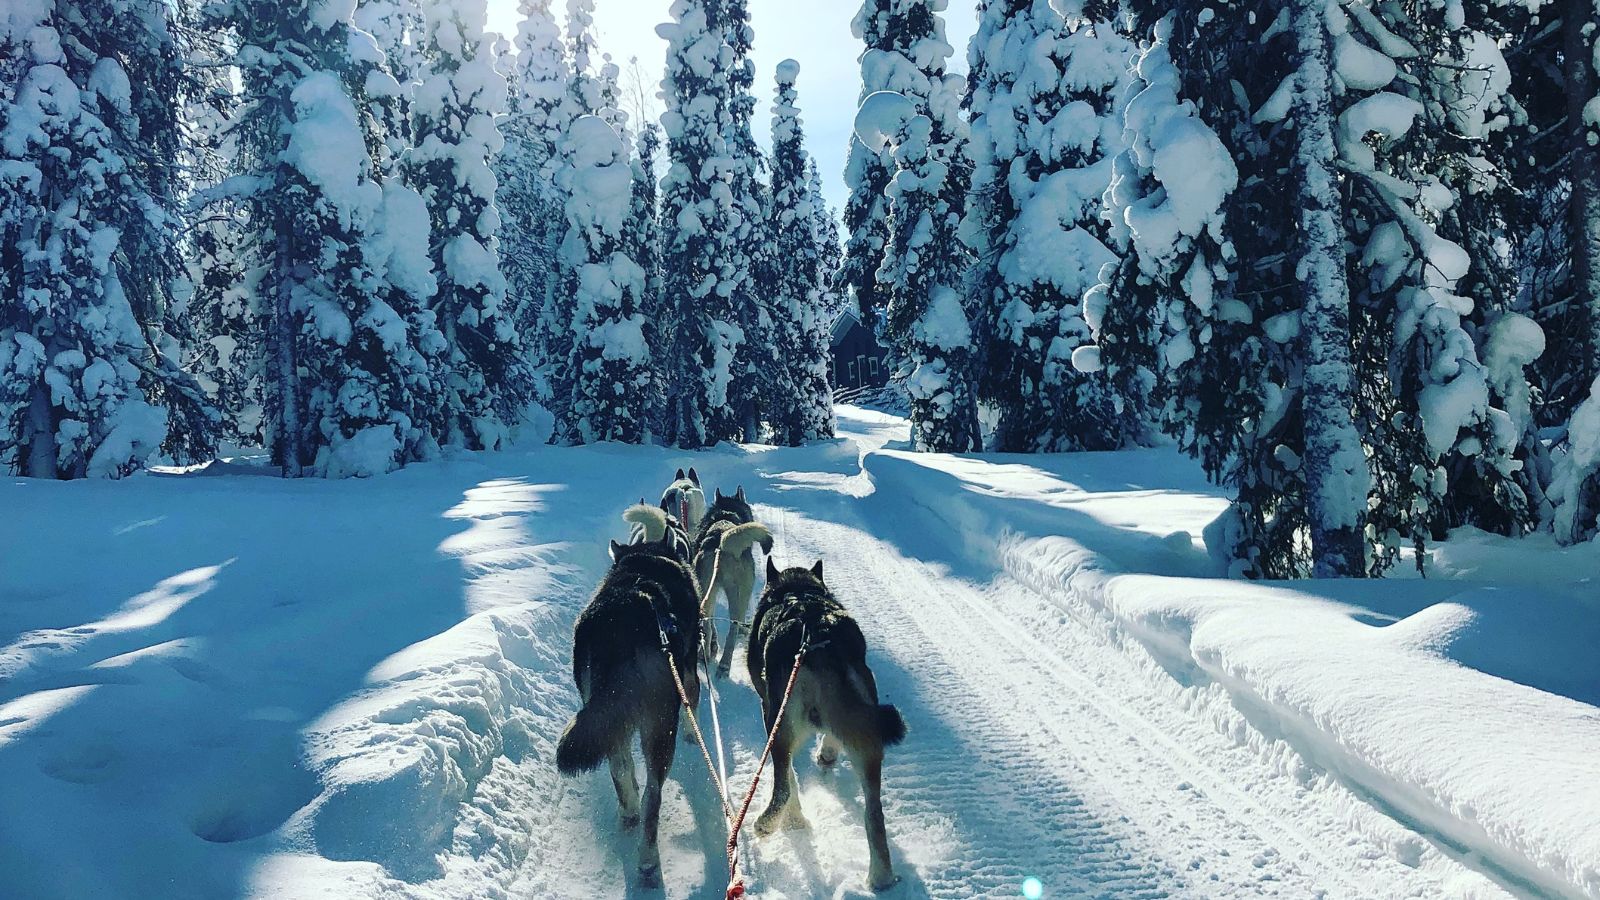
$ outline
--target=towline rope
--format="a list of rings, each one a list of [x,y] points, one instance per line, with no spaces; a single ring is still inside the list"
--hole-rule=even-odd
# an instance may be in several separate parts
[[[728,860],[729,881],[724,900],[737,900],[745,895],[746,888],[738,866],[738,850],[739,834],[757,790],[785,711],[795,686],[800,668],[809,646],[809,639],[804,640],[796,654],[774,723],[767,736],[757,769],[738,811],[734,814],[728,800],[725,770],[720,774],[707,745],[670,650],[670,645],[665,629],[658,628],[662,647],[676,688],[690,726],[719,797],[729,832],[726,848]],[[712,694],[710,698],[719,759],[724,757],[713,689]]]

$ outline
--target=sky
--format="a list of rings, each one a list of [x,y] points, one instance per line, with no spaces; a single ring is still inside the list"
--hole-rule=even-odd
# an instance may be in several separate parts
[[[755,92],[758,100],[755,136],[764,147],[768,146],[775,66],[790,57],[802,64],[797,86],[809,151],[816,157],[829,203],[842,210],[847,193],[842,177],[849,135],[861,87],[857,59],[861,46],[850,32],[850,22],[860,7],[860,0],[749,0],[755,37],[753,55],[757,68]],[[636,56],[646,84],[647,99],[660,111],[655,95],[665,63],[665,42],[655,35],[655,25],[667,21],[671,0],[595,0],[595,22],[598,46],[624,68],[624,88],[630,87],[627,61]],[[947,39],[955,49],[949,70],[964,73],[966,45],[976,25],[976,0],[950,0],[946,18]],[[489,27],[509,37],[516,33],[517,0],[489,0]],[[565,0],[554,0],[552,6],[564,13]]]

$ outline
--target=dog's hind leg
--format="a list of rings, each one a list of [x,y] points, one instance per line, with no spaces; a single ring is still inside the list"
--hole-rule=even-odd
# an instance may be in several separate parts
[[[625,742],[613,750],[609,756],[610,772],[618,796],[622,826],[627,829],[638,825],[640,820],[639,792],[633,755]]]
[[[745,623],[754,582],[754,559],[747,557],[732,565],[722,579],[730,620],[724,645],[721,649],[721,657],[717,670],[719,677],[725,678],[730,674],[733,654],[740,635],[749,628]]]
[[[660,857],[658,843],[658,832],[663,785],[674,758],[677,726],[677,716],[652,719],[641,731],[641,747],[645,761],[646,781],[643,797],[643,836],[638,865],[638,878],[641,885],[648,887],[657,887],[661,885]]]
[[[870,857],[868,877],[871,888],[875,891],[885,890],[895,884],[899,879],[893,872],[890,860],[882,802],[881,784],[883,755],[880,748],[864,748],[852,752],[853,761],[860,774],[864,790],[865,810],[865,821]]]
[[[758,818],[755,824],[756,834],[764,836],[782,828],[805,828],[809,825],[801,810],[798,799],[797,783],[792,764],[794,751],[802,738],[797,729],[790,725],[786,718],[773,742],[772,757],[772,795],[768,807]]]

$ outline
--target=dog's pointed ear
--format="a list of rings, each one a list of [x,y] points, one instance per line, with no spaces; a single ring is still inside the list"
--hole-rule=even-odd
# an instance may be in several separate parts
[[[676,470],[674,480],[681,480],[685,478],[684,470],[681,467]]]
[[[609,553],[610,557],[614,562],[617,558],[619,553],[623,546],[613,539],[610,542]]]
[[[720,490],[720,486],[714,490],[715,498],[717,500],[723,499],[723,495]]]
[[[813,566],[811,570],[815,577],[822,581],[823,575],[823,562],[819,559]]]
[[[700,481],[695,469],[692,466],[688,471],[688,479],[697,486],[700,486]]]
[[[642,496],[641,495],[639,502],[640,505],[646,505],[646,499]]]
[[[766,578],[769,584],[779,576],[779,571],[770,555],[766,559]]]
[[[741,484],[736,491],[735,498],[741,501],[747,500],[744,489]]]

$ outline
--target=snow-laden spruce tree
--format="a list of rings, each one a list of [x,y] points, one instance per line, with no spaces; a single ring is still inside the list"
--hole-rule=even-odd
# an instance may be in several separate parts
[[[735,359],[729,395],[744,440],[761,440],[760,422],[770,415],[784,377],[767,366],[776,334],[771,303],[775,269],[784,264],[772,255],[775,239],[773,224],[766,212],[770,202],[766,178],[767,162],[753,135],[755,65],[750,56],[754,41],[747,0],[722,0],[721,18],[732,58],[728,73],[728,129],[724,140],[732,161],[733,233],[731,266],[736,280],[732,298],[739,325],[745,335]]]
[[[645,270],[628,255],[628,226],[632,199],[633,171],[619,135],[601,118],[587,115],[574,122],[568,137],[566,158],[559,180],[569,199],[565,211],[568,230],[560,248],[563,272],[568,273],[565,288],[574,296],[574,349],[567,364],[572,374],[572,396],[556,407],[568,420],[562,431],[575,442],[616,441],[639,444],[649,438],[648,405],[652,384],[651,361],[642,306],[647,280]]]
[[[1127,150],[1115,158],[1106,203],[1111,213],[1109,244],[1123,259],[1111,277],[1085,297],[1084,313],[1097,341],[1098,363],[1126,396],[1147,396],[1155,422],[1216,481],[1233,489],[1233,503],[1205,535],[1211,550],[1239,576],[1287,578],[1309,571],[1300,403],[1303,363],[1297,346],[1300,306],[1294,240],[1296,197],[1281,181],[1291,162],[1290,134],[1260,129],[1251,118],[1295,69],[1288,19],[1268,4],[1206,9],[1203,4],[1135,3],[1130,5],[1137,22],[1152,23],[1151,40],[1141,51],[1125,113]]]
[[[808,155],[807,168],[807,188],[812,210],[812,228],[819,256],[819,268],[824,300],[825,320],[830,325],[842,313],[848,300],[838,280],[838,273],[843,261],[843,249],[839,219],[835,210],[829,207],[822,188],[821,179],[815,160]]]
[[[663,315],[667,331],[670,416],[667,439],[678,446],[694,449],[738,436],[738,421],[729,401],[734,362],[744,337],[733,297],[741,276],[732,266],[735,219],[731,186],[733,162],[724,136],[729,132],[730,106],[727,66],[732,58],[718,4],[709,0],[674,0],[671,20],[656,29],[668,43],[667,68],[661,91],[667,108],[661,119],[667,136],[670,164],[662,183],[661,218],[662,227]]]
[[[1503,59],[1495,43],[1448,12],[1419,1],[1344,12],[1333,8],[1321,21],[1329,48],[1328,91],[1336,119],[1332,132],[1340,181],[1334,203],[1343,218],[1338,250],[1361,248],[1347,257],[1357,423],[1375,482],[1363,510],[1372,570],[1388,565],[1405,545],[1420,547],[1462,521],[1517,533],[1532,524],[1533,513],[1519,479],[1518,446],[1531,442],[1530,421],[1520,425],[1494,404],[1495,396],[1516,397],[1527,366],[1543,348],[1537,325],[1509,312],[1495,285],[1509,280],[1509,272],[1495,277],[1503,244],[1494,234],[1461,227],[1461,199],[1490,188],[1496,179],[1484,155],[1495,110],[1508,84]]]
[[[1313,553],[1312,577],[1352,577],[1366,572],[1363,543],[1367,495],[1371,482],[1363,448],[1351,416],[1355,400],[1354,370],[1351,363],[1350,294],[1346,277],[1344,212],[1338,186],[1338,149],[1334,140],[1333,51],[1327,24],[1330,13],[1328,0],[1292,0],[1290,26],[1297,48],[1291,113],[1295,119],[1294,172],[1300,209],[1300,239],[1298,273],[1303,285],[1304,303],[1300,318],[1306,356],[1304,396],[1302,402],[1307,509]]]
[[[529,386],[522,356],[522,344],[506,300],[506,283],[499,267],[497,235],[501,218],[495,203],[496,179],[489,164],[503,143],[494,118],[504,108],[505,80],[494,70],[483,0],[427,0],[418,45],[424,68],[411,105],[414,141],[402,165],[409,183],[425,197],[431,214],[433,261],[439,285],[431,304],[447,346],[450,375],[450,409],[454,417],[447,442],[475,449],[497,449],[509,439],[509,426],[519,420]]]
[[[954,50],[946,43],[942,15],[948,0],[865,0],[851,24],[852,32],[865,45],[861,60],[861,100],[878,91],[895,91],[925,105],[933,89],[929,76],[942,77],[945,62]],[[837,290],[849,294],[867,327],[876,329],[889,301],[877,272],[884,263],[889,237],[888,206],[885,194],[895,166],[887,151],[875,152],[852,133],[844,175],[850,192],[844,213],[845,244],[843,260],[837,276]],[[952,100],[960,93],[951,91]]]
[[[428,254],[428,214],[421,196],[397,182],[375,182],[371,138],[375,130],[364,95],[371,71],[351,51],[364,45],[354,39],[347,5],[312,0],[287,16],[276,0],[233,0],[208,7],[211,26],[231,28],[237,40],[241,90],[240,116],[231,128],[238,147],[234,174],[218,192],[245,204],[247,229],[240,251],[248,273],[242,286],[262,325],[265,438],[273,460],[289,474],[374,475],[437,452],[445,411],[444,344],[424,303],[435,287]]]
[[[550,402],[540,318],[551,302],[557,280],[556,247],[564,234],[563,199],[555,186],[555,173],[561,162],[561,145],[566,124],[562,108],[571,76],[549,0],[522,0],[518,8],[522,17],[514,41],[517,52],[508,77],[508,113],[499,121],[504,143],[493,164],[497,180],[496,203],[502,214],[500,233],[502,271],[506,279],[508,308],[523,343],[541,364],[535,392],[543,402]]]
[[[992,446],[1006,452],[1114,449],[1142,438],[1139,397],[1121,397],[1095,360],[1081,308],[1082,298],[1117,257],[1102,243],[1109,227],[1102,213],[1102,197],[1110,181],[1112,159],[1121,149],[1123,130],[1119,99],[1125,94],[1135,46],[1116,30],[1114,3],[1091,4],[1069,20],[1044,0],[992,0],[981,7],[980,23],[969,50],[975,177],[963,237],[975,251],[969,286],[988,339],[980,391],[999,414]],[[1075,352],[1083,371],[1072,366]]]
[[[891,239],[881,276],[890,294],[883,330],[894,338],[899,358],[910,368],[906,385],[911,398],[911,439],[917,450],[933,452],[969,452],[981,449],[973,376],[973,333],[959,290],[963,276],[961,256],[948,251],[956,246],[959,217],[951,211],[944,194],[950,169],[938,152],[942,144],[934,120],[918,111],[917,104],[899,92],[883,91],[868,96],[854,120],[857,135],[869,150],[891,147],[897,171],[889,186]]]
[[[816,235],[817,201],[808,180],[809,158],[805,149],[795,84],[801,68],[795,60],[785,60],[778,65],[776,99],[772,112],[772,181],[769,219],[773,233],[773,256],[778,262],[768,306],[772,320],[772,342],[767,364],[782,376],[782,390],[772,395],[770,413],[775,442],[794,445],[833,436],[834,424],[829,373],[832,364],[827,340],[832,319],[826,315],[820,253]]]
[[[171,303],[170,284],[181,275],[177,248],[179,182],[172,162],[178,154],[178,76],[169,9],[120,0],[65,4],[45,0],[13,8],[0,18],[0,294],[0,470],[39,477],[115,477],[136,468],[164,443],[187,456],[210,452],[214,418],[179,413],[201,395],[197,384],[178,368],[180,357],[172,332],[183,325]]]
[[[392,173],[392,166],[412,140],[409,105],[424,69],[418,42],[422,31],[422,16],[419,0],[366,0],[356,5],[353,19],[356,27],[369,35],[383,57],[381,69],[395,81],[392,92],[382,90],[386,85],[366,85],[367,94],[372,95],[376,86],[381,100],[373,113],[380,123],[385,150],[379,161],[386,174]]]
[[[667,377],[661,364],[662,336],[662,274],[660,260],[659,196],[656,171],[661,145],[660,130],[654,123],[646,123],[639,134],[632,162],[632,183],[630,208],[624,234],[624,251],[643,269],[645,280],[639,306],[643,315],[646,344],[653,350],[647,405],[649,430],[653,440],[666,433],[666,399]]]

